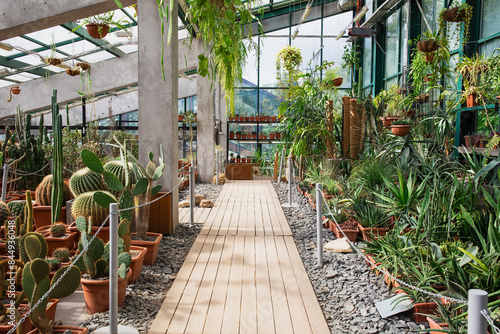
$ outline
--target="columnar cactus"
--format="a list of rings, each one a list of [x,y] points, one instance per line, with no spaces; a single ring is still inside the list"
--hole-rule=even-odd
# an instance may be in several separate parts
[[[10,216],[10,210],[7,204],[1,201],[0,202],[0,223],[2,224],[6,221],[8,216]]]
[[[50,235],[53,237],[61,237],[65,235],[66,233],[66,225],[63,223],[55,223],[57,224],[53,224],[50,228]]]
[[[101,175],[86,167],[75,172],[71,177],[69,183],[70,190],[74,197],[76,197],[81,194],[87,192],[95,191],[104,189],[104,184]]]
[[[62,117],[59,113],[59,106],[56,101],[57,93],[54,89],[52,99],[52,114],[53,134],[54,138],[53,143],[53,175],[51,197],[51,221],[54,225],[59,219],[64,202],[64,184],[64,166],[62,142]]]
[[[21,239],[20,248],[24,249],[25,265],[23,270],[22,281],[23,291],[28,299],[31,306],[35,305],[48,291],[52,287],[54,287],[47,297],[41,301],[39,305],[30,315],[30,319],[32,323],[38,330],[41,334],[52,333],[52,322],[48,320],[46,311],[47,303],[49,298],[62,298],[71,295],[78,287],[80,283],[80,270],[74,266],[60,268],[51,280],[49,278],[51,267],[45,259],[47,252],[47,243],[39,233],[28,233]],[[66,275],[58,282],[61,277],[68,269]]]
[[[97,192],[87,192],[80,195],[76,197],[72,206],[72,214],[75,219],[80,216],[86,217],[87,218],[91,217],[92,222],[96,225],[99,225],[105,220],[109,213],[109,208],[104,207],[100,206],[95,200],[93,195]],[[118,202],[115,197],[111,193],[102,191],[107,195],[114,199],[115,202]]]
[[[52,194],[52,190],[53,176],[51,175],[47,175],[38,186],[36,190],[35,196],[36,204],[42,206],[50,206],[52,201],[51,198]],[[65,202],[71,199],[71,193],[68,185],[63,182],[63,207]]]
[[[78,252],[83,253],[81,259],[83,260],[75,263],[82,271],[87,273],[92,278],[100,278],[109,275],[109,252],[110,242],[104,244],[101,239],[92,235],[92,224],[83,217],[78,217],[75,222],[77,227],[81,234],[81,238],[78,247]],[[129,253],[124,250],[123,240],[119,237],[118,242],[118,275],[123,279],[125,279],[127,274],[127,270],[131,262],[131,257]],[[128,222],[122,222],[119,226],[119,235],[124,231],[128,231]],[[85,246],[87,246],[87,250],[84,252]]]

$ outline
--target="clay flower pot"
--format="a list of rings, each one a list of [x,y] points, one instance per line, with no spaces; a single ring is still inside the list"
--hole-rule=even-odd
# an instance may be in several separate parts
[[[377,237],[386,235],[389,230],[389,228],[374,227],[368,227],[366,228],[362,226],[362,225],[358,223],[358,227],[361,232],[363,236],[363,240],[370,242],[372,239],[372,237]]]
[[[337,239],[343,238],[345,233],[345,235],[350,241],[354,242],[356,241],[359,230],[357,227],[354,229],[345,229],[339,230],[337,226],[334,222],[330,222],[330,229],[335,235]],[[342,232],[343,230],[344,234]]]
[[[400,119],[402,118],[400,117],[384,117],[383,120],[383,125],[387,127],[390,127],[391,126],[393,121]]]
[[[336,87],[337,87],[341,86],[343,82],[343,78],[341,77],[337,78],[336,77],[333,81],[333,85]]]
[[[91,314],[103,312],[109,310],[109,279],[103,280],[94,280],[81,278],[81,283],[84,294],[85,302],[88,314]],[[118,306],[122,306],[125,302],[127,281],[132,274],[132,270],[128,270],[126,279],[118,278]]]
[[[12,94],[16,95],[20,94],[21,90],[19,86],[14,86],[10,89],[12,93]]]
[[[154,239],[154,241],[134,240],[134,238],[137,234],[132,232],[132,238],[131,245],[136,246],[143,247],[147,249],[147,253],[144,259],[144,265],[153,265],[156,260],[158,255],[159,245],[163,235],[158,233],[148,232],[147,235],[149,240],[152,236]]]
[[[57,299],[49,299],[49,304],[46,309],[48,321],[49,320],[55,321],[55,315],[57,307],[59,300]],[[23,333],[27,333],[33,330],[33,327],[28,317],[20,326]],[[0,334],[6,334],[14,326],[10,325],[0,325]],[[29,308],[28,304],[21,304],[19,307],[26,308],[26,313]],[[7,304],[3,304],[7,308],[11,305]],[[25,315],[21,312],[21,316]]]
[[[133,251],[139,251],[138,255],[134,257],[132,257],[132,261],[130,267],[132,274],[129,278],[127,284],[132,284],[141,276],[142,268],[145,256],[147,253],[147,249],[143,247],[135,246],[131,246],[130,250]]]
[[[109,227],[102,227],[97,236],[98,237],[103,240],[104,244],[105,243],[109,241]],[[77,232],[76,239],[78,240],[80,236],[80,234],[76,226],[75,222],[73,222],[73,223],[69,225],[68,230],[71,232]],[[95,235],[95,234],[99,228],[99,226],[93,226],[92,229],[92,234]]]
[[[51,255],[55,249],[60,248],[66,248],[69,250],[73,249],[75,245],[75,240],[77,233],[68,231],[63,237],[52,237],[50,234],[50,226],[47,225],[37,229],[36,232],[41,233],[44,237],[47,242],[48,246],[48,250],[47,254]]]
[[[436,315],[437,311],[438,308],[436,303],[434,302],[429,302],[425,303],[415,303],[411,313],[413,318],[414,322],[418,323],[422,323],[427,321],[427,315]]]
[[[86,24],[87,31],[90,36],[96,39],[101,39],[105,37],[108,33],[109,29],[109,26],[104,24],[97,24],[89,23],[91,24]]]
[[[472,107],[479,106],[479,103],[477,101],[477,94],[474,93],[472,94],[467,95],[466,103],[467,107]]]
[[[269,135],[269,139],[274,140],[276,139],[276,133],[270,133]]]
[[[394,135],[399,136],[403,136],[407,135],[410,131],[411,127],[411,125],[391,125],[391,131]]]
[[[432,331],[432,329],[443,330],[447,329],[447,324],[439,324],[429,317],[426,318],[429,324],[430,330],[431,328],[430,334],[435,334],[444,333],[441,331]]]
[[[63,334],[69,331],[73,334],[87,334],[88,332],[86,328],[81,327],[69,326],[59,325],[55,325],[53,328],[53,333],[56,334]],[[35,329],[31,331],[27,334],[37,334],[39,333],[38,329]]]
[[[33,211],[34,221],[37,228],[39,228],[45,226],[51,225],[51,206],[33,206]],[[60,222],[66,223],[66,207],[61,208],[61,213],[59,219]]]
[[[271,122],[277,122],[277,116],[271,116]]]

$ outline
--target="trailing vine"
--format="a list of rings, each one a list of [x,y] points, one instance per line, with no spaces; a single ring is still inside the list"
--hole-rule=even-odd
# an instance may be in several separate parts
[[[469,28],[473,10],[472,6],[466,3],[467,2],[461,3],[459,1],[455,0],[452,5],[448,8],[444,8],[441,12],[439,18],[440,33],[444,36],[446,32],[448,27],[448,23],[456,23],[458,24],[463,23],[463,45],[466,45],[470,34]],[[454,37],[458,39],[460,36],[460,29],[457,29],[454,34],[458,34],[458,36],[450,36],[450,38]]]
[[[298,76],[301,72],[299,68],[302,62],[302,58],[301,51],[298,47],[294,47],[287,45],[280,50],[276,56],[276,74],[278,87],[289,87],[292,85],[296,84]],[[286,89],[278,91],[283,99],[288,100],[294,97],[289,95],[290,91]],[[286,71],[286,73],[282,73],[282,69]]]

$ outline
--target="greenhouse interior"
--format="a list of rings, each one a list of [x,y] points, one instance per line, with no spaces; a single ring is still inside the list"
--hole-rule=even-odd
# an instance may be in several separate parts
[[[500,33],[498,0],[63,0],[25,1],[1,0],[0,5],[0,286],[3,302],[0,310],[1,334],[110,334],[293,333],[439,333],[500,334]]]

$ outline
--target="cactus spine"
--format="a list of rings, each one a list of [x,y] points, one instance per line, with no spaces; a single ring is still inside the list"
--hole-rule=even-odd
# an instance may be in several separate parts
[[[105,220],[109,213],[109,208],[101,207],[94,199],[94,194],[97,192],[86,192],[76,197],[72,206],[72,214],[75,219],[81,216],[85,217],[86,219],[90,217],[94,225],[99,225]],[[110,192],[101,191],[105,194],[109,196],[116,202],[117,202],[116,198]]]
[[[7,204],[1,201],[0,202],[0,223],[3,224],[7,219],[7,218],[10,214],[10,210]]]
[[[24,216],[24,212],[25,200],[15,200],[17,201],[12,201],[6,204],[9,208],[11,213],[11,216],[15,218],[16,217],[20,216],[21,220],[22,220]]]
[[[103,190],[104,186],[101,175],[93,171],[86,167],[75,172],[71,177],[69,183],[70,190],[75,198],[81,194],[92,191]]]
[[[52,256],[55,258],[59,259],[61,263],[69,262],[70,260],[70,251],[66,248],[58,248],[54,250]]]
[[[53,158],[53,182],[51,197],[51,218],[52,224],[56,223],[59,219],[60,216],[64,198],[63,154],[62,143],[62,117],[59,113],[59,106],[56,101],[57,99],[57,90],[54,89],[52,99],[52,118],[54,127]]]
[[[46,175],[42,181],[36,189],[35,198],[37,205],[44,206],[50,206],[52,202],[51,196],[52,196],[53,179],[53,175]],[[63,207],[65,203],[71,198],[71,194],[69,188],[67,184],[63,182]]]
[[[66,233],[66,225],[63,223],[56,223],[52,225],[50,229],[50,235],[53,237],[61,237],[65,235]]]

